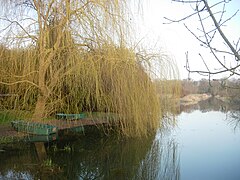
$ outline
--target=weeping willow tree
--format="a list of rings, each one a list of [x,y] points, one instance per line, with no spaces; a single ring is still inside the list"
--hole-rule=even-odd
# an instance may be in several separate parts
[[[17,95],[8,98],[4,107],[33,111],[32,121],[38,121],[56,112],[73,113],[100,111],[117,113],[120,118],[120,123],[119,133],[130,136],[137,136],[146,135],[159,127],[159,119],[162,115],[160,99],[153,82],[153,76],[157,72],[150,67],[159,64],[161,73],[172,71],[171,61],[167,67],[164,58],[153,56],[140,56],[127,43],[130,37],[128,19],[128,7],[126,2],[117,0],[73,1],[67,0],[27,0],[13,1],[2,1],[2,12],[1,23],[5,25],[0,32],[5,35],[1,39],[0,55],[1,59],[0,64],[0,92]]]

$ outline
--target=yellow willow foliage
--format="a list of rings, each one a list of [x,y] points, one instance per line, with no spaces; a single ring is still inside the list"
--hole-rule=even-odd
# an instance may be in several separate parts
[[[75,61],[72,62],[74,67],[73,71],[68,71],[66,76],[61,80],[54,90],[53,95],[54,100],[49,105],[48,109],[56,110],[67,113],[78,113],[84,111],[92,112],[95,111],[100,111],[112,113],[116,113],[119,117],[120,121],[120,130],[124,135],[133,136],[147,135],[158,128],[159,122],[161,115],[159,100],[153,83],[137,60],[134,52],[124,47],[115,47],[111,45],[106,45],[100,49],[96,49],[91,52],[85,52],[75,57]]]
[[[142,56],[126,45],[128,25],[124,20],[126,16],[124,6],[124,1],[112,0],[81,1],[59,0],[45,1],[29,0],[19,2],[18,6],[12,6],[20,9],[12,12],[25,14],[24,17],[29,17],[27,9],[35,16],[28,18],[22,18],[23,16],[13,16],[13,19],[21,23],[28,19],[32,23],[26,22],[26,28],[15,23],[15,27],[9,26],[9,32],[14,31],[16,36],[10,33],[2,42],[7,43],[7,49],[4,45],[0,47],[0,93],[13,95],[1,101],[0,108],[7,109],[27,110],[34,112],[33,117],[41,119],[59,112],[68,113],[94,112],[98,111],[117,114],[120,118],[117,123],[119,133],[128,136],[145,136],[157,129],[164,111],[165,102],[161,100],[164,93],[156,90],[156,84],[153,80],[156,75],[165,78],[172,76],[175,67],[173,62],[161,55],[156,56],[151,54]],[[171,87],[166,83],[160,83],[163,90]]]
[[[11,109],[15,108],[16,109],[27,109],[27,110],[31,109],[35,102],[36,96],[36,80],[37,74],[36,67],[36,51],[30,48],[29,50],[23,49],[12,49],[10,50],[2,46],[0,48],[0,93],[2,96],[7,95],[2,102],[7,108]]]
[[[160,121],[166,105],[166,99],[161,98],[167,94],[177,94],[178,89],[171,88],[176,84],[172,80],[171,87],[167,81],[158,81],[158,83],[153,82],[149,75],[142,66],[143,60],[139,61],[134,51],[125,47],[117,47],[113,45],[105,45],[101,48],[90,51],[83,50],[72,50],[70,54],[66,48],[63,52],[59,51],[60,56],[54,56],[55,60],[59,63],[49,67],[49,72],[45,78],[50,81],[51,72],[66,65],[59,77],[56,84],[51,90],[51,94],[48,99],[46,106],[46,114],[50,115],[61,112],[66,113],[94,112],[96,111],[112,113],[116,113],[119,117],[118,125],[120,126],[119,133],[129,136],[145,136],[154,131],[159,127]],[[30,81],[37,84],[37,75],[34,70],[37,63],[35,50],[12,50],[2,49],[1,55],[5,61],[1,61],[1,72],[5,71],[6,76],[1,76],[1,82],[14,82],[10,86],[0,85],[1,92],[17,94],[17,97],[11,97],[8,103],[17,109],[26,110],[33,110],[37,99],[38,92],[34,84],[28,83],[17,83],[20,77],[25,76],[26,81]],[[161,90],[157,91],[155,85],[161,86]],[[172,89],[172,93],[169,93],[168,89]],[[15,100],[13,105],[12,99]],[[11,72],[10,76],[7,72]]]

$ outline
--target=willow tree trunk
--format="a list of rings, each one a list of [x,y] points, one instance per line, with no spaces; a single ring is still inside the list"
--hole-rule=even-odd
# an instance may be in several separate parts
[[[32,115],[32,120],[35,121],[40,121],[45,115],[45,108],[47,100],[47,97],[45,97],[41,95],[38,96],[40,97],[38,97],[34,112],[33,117]]]
[[[38,98],[36,104],[33,116],[32,115],[32,120],[35,121],[40,121],[45,115],[45,109],[48,97],[49,97],[48,89],[46,85],[45,78],[46,73],[46,69],[44,65],[44,60],[41,56],[39,66],[39,79],[38,77],[39,91]]]

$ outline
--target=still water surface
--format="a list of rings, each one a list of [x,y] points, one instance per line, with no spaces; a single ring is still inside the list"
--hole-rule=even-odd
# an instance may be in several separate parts
[[[81,137],[77,139],[63,139],[57,142],[45,143],[47,157],[47,161],[40,161],[35,149],[34,144],[28,143],[17,143],[10,145],[0,145],[0,179],[104,179],[136,179],[157,180],[161,179],[204,180],[240,180],[240,114],[238,106],[233,109],[227,106],[218,103],[213,106],[211,100],[190,108],[183,107],[176,119],[174,127],[159,131],[155,136],[144,139],[134,139],[126,140],[115,138],[104,137],[97,133],[87,137]]]
[[[182,113],[178,118],[178,129],[175,130],[174,135],[174,141],[178,144],[180,160],[180,167],[181,179],[198,179],[221,180],[240,179],[240,129],[235,129],[230,123],[230,118],[227,118],[225,113],[217,111],[212,111],[204,113],[200,111],[194,111],[189,114],[187,113]]]

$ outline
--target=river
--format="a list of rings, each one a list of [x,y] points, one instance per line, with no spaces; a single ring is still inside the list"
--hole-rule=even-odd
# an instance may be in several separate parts
[[[120,139],[117,137],[107,137],[95,131],[86,137],[78,137],[72,136],[57,141],[45,143],[47,159],[40,162],[33,143],[29,143],[17,142],[10,145],[0,145],[0,179],[107,179],[136,179],[157,180],[161,179],[166,180],[170,179],[195,180],[240,180],[240,113],[238,105],[232,106],[214,99],[211,99],[190,107],[181,107],[179,112],[172,122],[171,125],[160,130],[152,137],[137,139]]]

